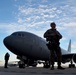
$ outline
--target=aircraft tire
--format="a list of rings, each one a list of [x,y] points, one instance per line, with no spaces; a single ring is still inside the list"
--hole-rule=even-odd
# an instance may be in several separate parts
[[[75,68],[75,64],[69,64],[69,68]]]
[[[44,68],[50,68],[50,65],[44,64]]]
[[[25,68],[25,65],[23,64],[19,64],[19,68]]]

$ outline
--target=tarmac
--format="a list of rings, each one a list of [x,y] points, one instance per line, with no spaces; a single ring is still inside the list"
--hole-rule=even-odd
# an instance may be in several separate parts
[[[36,67],[27,67],[23,69],[24,68],[12,67],[8,67],[7,69],[3,67],[0,67],[0,75],[57,75],[55,74],[59,75],[63,74],[61,75],[76,75],[76,68],[71,68],[65,67],[66,69],[65,70],[61,70],[57,69],[57,68],[56,66],[54,70],[50,70],[50,68]]]

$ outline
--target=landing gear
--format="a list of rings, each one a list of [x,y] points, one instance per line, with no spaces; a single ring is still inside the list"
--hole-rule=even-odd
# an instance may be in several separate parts
[[[75,68],[75,64],[69,64],[69,68]]]
[[[44,66],[44,68],[50,68],[50,66],[49,61],[45,61]]]
[[[69,68],[75,68],[75,63],[74,65],[72,60],[71,59],[71,64],[69,64]]]
[[[25,65],[23,64],[19,64],[19,68],[25,68]]]
[[[25,68],[25,65],[23,61],[20,61],[18,62],[19,68]]]

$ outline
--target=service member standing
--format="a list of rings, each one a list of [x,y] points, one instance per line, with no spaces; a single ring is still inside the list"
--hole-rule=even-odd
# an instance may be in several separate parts
[[[62,36],[56,29],[56,24],[54,22],[50,24],[50,26],[51,28],[47,30],[44,34],[44,39],[45,37],[48,42],[49,42],[48,45],[47,45],[50,51],[50,58],[51,66],[51,70],[55,69],[54,68],[55,56],[57,57],[58,69],[63,69],[65,68],[61,67],[61,62],[62,58],[60,46],[59,47],[60,43],[59,41],[62,37]]]
[[[10,56],[8,52],[7,52],[4,57],[5,61],[4,69],[5,68],[9,68],[6,66],[8,65],[8,61]]]

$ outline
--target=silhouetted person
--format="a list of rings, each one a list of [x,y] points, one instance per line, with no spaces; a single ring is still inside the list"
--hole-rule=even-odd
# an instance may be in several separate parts
[[[61,67],[61,61],[62,59],[60,46],[59,46],[60,44],[59,40],[63,37],[62,36],[56,29],[56,24],[54,22],[50,24],[50,26],[51,28],[47,30],[44,34],[44,39],[45,37],[48,42],[48,44],[47,45],[50,51],[50,59],[51,67],[52,71],[54,68],[55,56],[57,57],[58,67],[58,69],[65,69]]]
[[[8,52],[7,52],[4,57],[5,61],[4,69],[5,68],[9,68],[6,66],[8,65],[8,61],[10,56]]]

